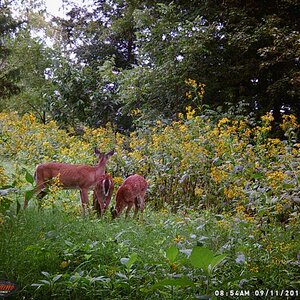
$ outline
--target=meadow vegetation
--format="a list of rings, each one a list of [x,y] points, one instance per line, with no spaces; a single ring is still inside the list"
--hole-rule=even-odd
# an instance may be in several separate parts
[[[196,96],[195,109],[189,106],[173,120],[141,121],[143,112],[137,109],[131,112],[136,121],[136,130],[127,135],[120,134],[110,125],[95,129],[82,126],[80,135],[71,128],[62,131],[54,121],[42,125],[32,113],[20,116],[15,113],[0,113],[0,175],[0,189],[17,188],[20,192],[0,197],[0,208],[1,256],[0,274],[20,285],[19,296],[28,299],[44,299],[52,297],[56,299],[200,299],[213,297],[215,291],[244,290],[299,290],[299,222],[300,144],[295,140],[299,125],[294,115],[284,115],[281,126],[286,139],[271,138],[270,134],[273,118],[272,114],[266,114],[258,120],[235,114],[219,114],[201,105],[201,93]],[[93,149],[96,145],[104,152],[114,148],[116,154],[108,161],[107,170],[114,178],[116,189],[129,174],[138,173],[144,176],[149,183],[146,199],[146,211],[143,219],[135,220],[121,218],[112,222],[108,211],[101,220],[92,211],[88,217],[82,218],[78,191],[62,191],[59,182],[51,187],[51,192],[38,206],[36,198],[32,198],[26,211],[22,210],[24,195],[32,190],[32,177],[36,164],[48,161],[94,164]],[[240,299],[238,293],[232,298]],[[197,83],[189,82],[192,87]]]

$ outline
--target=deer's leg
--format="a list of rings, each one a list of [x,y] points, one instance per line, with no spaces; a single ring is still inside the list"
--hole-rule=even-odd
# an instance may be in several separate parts
[[[96,193],[94,190],[93,195],[93,207],[96,211],[97,209],[97,201],[98,203]]]
[[[97,204],[98,210],[98,214],[99,212],[100,217],[102,217],[105,209],[105,205],[103,199],[106,197],[104,196],[102,191],[95,190]]]
[[[134,214],[134,218],[136,218],[139,208],[139,206],[136,200],[135,203],[135,207]]]
[[[145,193],[142,193],[136,197],[136,210],[138,210],[138,207],[140,209],[142,217],[141,215],[141,217],[143,220],[144,204],[144,199]],[[136,213],[135,216],[137,213],[136,211]]]
[[[141,210],[141,213],[143,213],[144,209],[144,200],[142,196],[140,195],[138,195],[135,199],[135,211],[134,216],[135,218],[137,214],[139,209]]]
[[[110,204],[112,196],[113,190],[112,188],[109,192],[109,193],[105,198],[104,211],[107,209]]]
[[[80,192],[81,201],[83,210],[84,215],[85,213],[85,208],[88,208],[89,206],[88,193],[88,189],[81,189]]]
[[[94,210],[96,210],[99,215],[100,213],[100,209],[97,196],[96,192],[94,190],[93,195],[93,206]]]
[[[128,218],[129,214],[130,211],[134,203],[133,202],[129,202],[127,206],[126,215],[125,213],[125,218]]]

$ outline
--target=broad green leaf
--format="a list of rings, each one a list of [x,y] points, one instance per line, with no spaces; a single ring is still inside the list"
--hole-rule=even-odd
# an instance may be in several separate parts
[[[64,241],[67,246],[72,247],[73,245],[73,243],[67,240]]]
[[[192,250],[192,252],[189,258],[190,261],[193,266],[197,268],[201,268],[206,272],[210,271],[209,270],[208,268],[212,261],[214,257],[214,252],[209,249],[205,247],[203,247],[195,246]]]
[[[116,275],[123,279],[128,280],[128,278],[125,274],[117,272]]]
[[[170,263],[173,263],[175,260],[179,252],[178,248],[174,245],[172,246],[166,250],[166,256]]]
[[[25,178],[27,182],[28,182],[32,184],[34,184],[34,179],[32,175],[26,170]]]
[[[216,256],[215,256],[213,251],[205,247],[199,247],[197,246],[193,248],[190,258],[189,258],[192,265],[197,268],[202,268],[206,273],[210,274],[217,266],[219,264],[226,258],[226,255],[224,254]]]
[[[39,281],[50,286],[51,285],[50,281],[45,280],[41,280]]]
[[[125,257],[127,258],[121,258],[120,260],[121,264],[126,265],[126,267],[129,260],[129,258]]]

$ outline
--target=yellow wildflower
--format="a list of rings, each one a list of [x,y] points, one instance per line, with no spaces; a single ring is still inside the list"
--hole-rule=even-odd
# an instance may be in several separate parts
[[[253,273],[258,273],[259,271],[259,270],[258,266],[252,266],[254,267],[250,267],[249,271]]]
[[[184,237],[180,236],[181,235],[176,235],[176,237],[172,240],[177,243],[178,243],[184,240]]]
[[[226,118],[222,118],[221,121],[220,119],[217,125],[219,127],[220,127],[225,124],[230,122],[230,120],[229,119],[225,117]]]
[[[187,120],[189,120],[193,119],[194,116],[196,112],[195,111],[191,106],[187,106],[186,109],[186,113],[187,111],[186,116]]]
[[[64,269],[68,267],[69,266],[69,262],[67,261],[62,261],[60,265],[61,269]]]
[[[283,115],[283,121],[281,125],[280,123],[280,126],[285,132],[289,130],[290,129],[294,130],[299,128],[300,126],[297,121],[297,117],[292,114],[290,115]]]
[[[273,117],[272,113],[269,112],[267,113],[263,116],[261,116],[261,119],[264,123],[269,124],[273,121],[274,121],[274,117]]]
[[[197,86],[197,82],[195,80],[191,79],[186,79],[185,82],[186,84],[194,88],[198,87]]]

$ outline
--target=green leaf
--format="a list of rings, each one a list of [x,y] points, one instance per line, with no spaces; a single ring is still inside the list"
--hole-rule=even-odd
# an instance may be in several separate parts
[[[125,265],[129,270],[136,261],[137,259],[137,255],[138,254],[134,253],[128,258],[121,258],[120,262],[124,265]]]
[[[175,260],[179,252],[178,248],[174,245],[172,246],[166,250],[166,256],[170,263],[173,263]]]
[[[209,269],[208,268],[212,261],[214,257],[214,253],[210,249],[203,247],[202,247],[197,246],[192,249],[192,252],[189,258],[190,261],[193,266],[197,268],[201,268],[206,272],[208,273]]]
[[[91,254],[85,254],[84,256],[85,260],[89,260],[92,256]]]
[[[191,286],[195,286],[193,282],[187,277],[180,277],[182,278],[177,278],[165,279],[158,282],[152,286],[152,289],[158,289],[162,287],[169,286],[186,287]]]
[[[32,175],[26,170],[25,178],[27,182],[31,183],[33,185],[35,180],[34,179]]]
[[[25,200],[28,201],[33,197],[34,193],[34,189],[32,189],[25,192]]]
[[[55,276],[52,281],[55,282],[61,278],[62,276],[62,274],[59,274]]]
[[[64,241],[67,246],[72,247],[73,247],[73,243],[67,240]]]
[[[252,173],[250,177],[252,179],[260,179],[264,178],[264,175],[262,173],[258,172],[254,173]]]
[[[211,274],[214,269],[226,258],[226,255],[224,254],[216,256],[215,255],[213,251],[205,247],[201,247],[195,246],[197,247],[194,247],[190,256],[189,259],[191,263],[194,267],[203,269],[207,274]]]
[[[50,281],[45,280],[41,280],[39,281],[50,286],[51,285]]]
[[[43,271],[41,272],[44,276],[49,277],[50,277],[50,274],[47,272]]]
[[[227,256],[226,254],[222,254],[222,255],[215,256],[211,262],[211,271],[213,271]]]
[[[128,259],[126,266],[128,267],[126,268],[131,268],[132,266],[137,260],[138,255],[135,253],[134,253],[129,257],[129,261]]]

